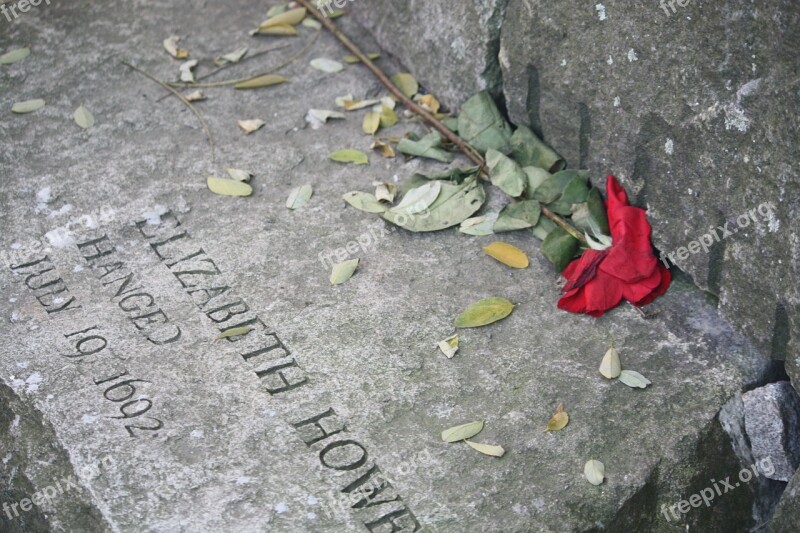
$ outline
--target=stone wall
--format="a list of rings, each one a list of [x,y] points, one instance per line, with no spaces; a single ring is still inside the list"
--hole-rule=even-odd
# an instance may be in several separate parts
[[[393,52],[430,89],[455,106],[476,90],[501,86],[510,119],[517,124],[528,124],[566,157],[571,167],[590,168],[598,185],[609,172],[619,176],[637,204],[648,208],[657,247],[674,258],[674,262],[717,300],[722,313],[766,355],[785,360],[795,383],[800,382],[798,363],[800,282],[800,189],[797,169],[800,90],[796,52],[800,47],[800,9],[791,0],[771,0],[757,5],[743,0],[716,2],[690,1],[684,8],[673,1],[674,10],[653,1],[634,7],[622,1],[608,0],[601,4],[520,0],[460,3],[446,6],[412,1],[407,4],[379,0],[351,8],[386,50]],[[730,236],[715,228],[727,224]],[[701,241],[714,241],[703,250]]]

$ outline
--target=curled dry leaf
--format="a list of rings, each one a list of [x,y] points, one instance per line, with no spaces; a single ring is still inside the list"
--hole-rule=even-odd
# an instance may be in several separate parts
[[[459,338],[458,333],[439,342],[438,345],[439,348],[442,352],[448,359],[453,357],[457,352],[459,348]]]
[[[184,96],[185,99],[190,102],[199,101],[205,100],[207,98],[202,90],[196,90]]]
[[[16,103],[12,106],[12,113],[23,114],[30,113],[38,110],[42,108],[46,105],[45,100],[41,99],[35,99]]]
[[[265,125],[265,121],[258,119],[252,119],[248,120],[241,120],[237,121],[239,126],[246,134],[250,134],[256,131]]]
[[[220,178],[211,176],[207,178],[207,185],[210,190],[216,194],[224,196],[241,197],[249,196],[252,194],[253,190],[251,186],[245,183],[233,180]]]
[[[214,61],[215,65],[220,66],[231,63],[238,63],[246,55],[248,51],[248,47],[243,47],[238,49],[233,52],[217,57]]]
[[[632,388],[639,388],[643,389],[652,384],[650,381],[641,374],[635,371],[623,370],[619,376],[619,380],[626,385]]]
[[[238,336],[245,335],[254,329],[249,326],[244,327],[239,327],[231,328],[226,330],[221,333],[214,339],[215,341]]]
[[[603,358],[600,365],[599,372],[608,379],[615,379],[621,376],[621,363],[619,354],[613,345],[606,353]]]
[[[349,280],[353,275],[357,268],[359,263],[359,259],[353,259],[334,265],[332,271],[330,281],[332,285],[339,285]]]
[[[388,158],[392,158],[396,157],[396,153],[394,149],[391,145],[386,143],[379,139],[371,144],[371,149],[379,152],[383,157]]]
[[[501,446],[497,445],[493,445],[478,443],[473,442],[469,440],[464,440],[470,447],[483,454],[489,456],[500,458],[504,456],[505,450]]]
[[[512,313],[515,305],[506,299],[498,297],[492,297],[481,300],[470,306],[464,311],[459,316],[455,321],[455,326],[461,328],[470,328],[479,327],[491,324],[507,317]]]
[[[376,186],[375,198],[381,202],[386,202],[390,204],[394,202],[395,197],[397,193],[397,187],[393,184],[382,182],[375,182],[372,184]]]
[[[584,474],[587,480],[593,485],[598,486],[602,484],[605,478],[604,469],[604,465],[602,462],[594,460],[589,460],[585,465],[584,470]]]
[[[335,98],[335,103],[338,107],[342,107],[349,111],[353,111],[365,108],[381,102],[381,100],[374,99],[364,100],[356,100],[351,93],[344,96]]]
[[[527,256],[523,251],[512,245],[502,242],[495,242],[483,248],[484,252],[491,257],[512,268],[523,269],[529,267],[529,260]]]
[[[193,70],[198,64],[198,60],[194,59],[193,60],[189,60],[181,64],[179,68],[180,72],[180,81],[187,83],[194,83],[195,81]]]
[[[301,208],[307,205],[313,194],[313,189],[310,185],[306,184],[291,191],[286,203],[286,207],[293,210]]]
[[[322,124],[326,123],[330,119],[346,119],[346,114],[337,111],[318,109],[310,109],[307,115],[307,120],[309,122],[315,120]],[[308,119],[309,117],[313,120]]]
[[[177,36],[171,36],[163,41],[163,45],[166,51],[173,57],[177,59],[184,59],[188,58],[189,54],[188,50],[184,49],[178,47],[178,43],[181,38]]]
[[[229,174],[231,178],[238,181],[245,182],[249,181],[253,174],[249,171],[226,167],[225,170]]]
[[[452,443],[472,438],[476,435],[481,432],[484,427],[484,421],[481,420],[461,425],[452,427],[443,431],[441,437],[444,442]]]
[[[436,98],[432,95],[428,94],[429,95],[417,95],[416,99],[420,106],[432,113],[438,113],[440,108],[440,104]]]
[[[95,119],[91,112],[82,105],[74,111],[74,120],[81,128],[86,129],[91,128],[95,123]]]
[[[547,425],[546,431],[559,431],[568,425],[569,421],[569,415],[564,410],[563,404],[559,404],[554,414],[549,421]]]

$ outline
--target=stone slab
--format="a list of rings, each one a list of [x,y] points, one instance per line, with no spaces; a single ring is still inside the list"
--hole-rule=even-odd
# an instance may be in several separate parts
[[[358,66],[333,76],[308,68],[310,57],[339,58],[344,52],[325,34],[306,57],[283,71],[293,82],[262,91],[209,90],[209,101],[197,104],[217,142],[216,162],[194,116],[159,87],[119,64],[123,58],[160,77],[173,78],[179,66],[160,47],[164,37],[181,34],[194,57],[210,58],[248,43],[256,51],[286,41],[297,50],[310,33],[285,41],[251,41],[246,32],[264,11],[238,0],[221,9],[202,2],[58,4],[27,13],[0,36],[0,49],[31,44],[33,56],[0,71],[5,89],[0,96],[2,250],[16,254],[0,271],[0,395],[2,502],[11,505],[57,490],[46,502],[2,516],[2,528],[21,532],[36,527],[58,531],[388,531],[394,526],[404,531],[645,529],[667,531],[750,523],[754,493],[746,489],[671,521],[661,511],[706,486],[709,479],[737,471],[740,465],[716,416],[722,404],[764,375],[767,366],[747,340],[732,331],[698,290],[680,278],[656,307],[658,318],[646,322],[632,308],[621,308],[599,320],[557,311],[557,277],[527,233],[506,237],[534,259],[529,270],[510,272],[480,252],[492,238],[471,239],[451,231],[426,236],[397,231],[343,205],[342,193],[368,189],[373,180],[442,166],[372,158],[370,167],[340,166],[328,160],[328,152],[347,147],[368,149],[371,139],[360,132],[361,114],[316,130],[304,125],[308,108],[332,108],[335,96],[383,94],[375,82]],[[462,332],[462,349],[452,361],[439,354],[435,343],[452,333],[452,319],[469,303],[498,294],[519,304],[512,317],[489,328]],[[476,419],[487,420],[479,441],[504,445],[509,453],[498,460],[440,440],[442,429]],[[605,381],[597,372],[599,358],[614,341],[626,365],[648,375],[654,385],[643,392]],[[242,200],[215,196],[205,188],[206,175],[221,175],[226,165],[254,171],[254,196]],[[330,252],[360,257],[359,271],[347,284],[334,288],[328,283]],[[313,183],[315,194],[307,208],[291,212],[283,205],[292,187]],[[573,417],[569,427],[558,434],[541,431],[557,404],[563,402]],[[583,479],[583,464],[592,457],[604,461],[608,480],[598,488]],[[49,104],[37,113],[17,117],[8,111],[15,100],[43,97]],[[72,112],[82,103],[94,113],[98,124],[85,132],[72,123]],[[245,321],[255,329],[247,337],[212,342],[220,331]],[[246,137],[235,123],[244,118],[268,121],[262,130]],[[404,122],[389,132],[398,136],[416,126]],[[266,55],[261,69],[281,62]],[[355,35],[359,29],[346,19],[341,22]]]

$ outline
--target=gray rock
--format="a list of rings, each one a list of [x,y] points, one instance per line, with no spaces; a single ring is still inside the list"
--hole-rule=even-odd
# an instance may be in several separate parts
[[[508,0],[473,0],[446,3],[423,0],[358,2],[354,1],[350,10],[383,47],[387,52],[396,57],[421,81],[422,85],[452,108],[456,108],[470,96],[485,88],[498,95],[502,90],[500,69],[497,59],[501,24]]]
[[[749,341],[729,328],[699,290],[683,278],[657,303],[658,317],[647,321],[625,306],[598,320],[559,312],[557,277],[526,232],[503,237],[532,256],[530,269],[511,272],[479,251],[492,237],[472,239],[451,231],[424,236],[395,230],[342,204],[344,192],[369,189],[373,180],[443,167],[436,164],[377,158],[363,168],[329,162],[328,153],[345,147],[367,150],[372,140],[360,131],[361,112],[314,130],[302,120],[309,108],[332,108],[335,96],[384,92],[358,66],[333,76],[308,68],[311,57],[340,57],[345,52],[326,34],[309,54],[282,71],[293,83],[251,92],[208,88],[209,100],[195,105],[207,120],[219,150],[214,161],[196,118],[174,98],[158,102],[164,90],[119,64],[122,57],[164,79],[175,79],[179,66],[162,51],[162,39],[177,33],[206,70],[213,57],[248,43],[255,52],[285,41],[298,50],[311,31],[293,39],[249,39],[245,34],[263,10],[238,0],[224,4],[161,2],[142,10],[136,4],[55,3],[32,10],[0,35],[0,50],[31,44],[33,56],[1,70],[6,88],[0,95],[3,188],[0,192],[0,250],[13,254],[12,267],[0,267],[0,434],[4,530],[107,531],[357,531],[390,529],[389,519],[411,531],[416,521],[430,531],[623,530],[678,531],[752,525],[753,490],[745,488],[675,519],[662,513],[707,486],[709,480],[742,468],[717,415],[727,400],[762,379],[768,367]],[[436,342],[452,334],[452,319],[469,303],[498,294],[519,304],[510,318],[488,328],[461,331],[461,351],[451,361],[436,351]],[[464,445],[441,442],[443,428],[477,419],[487,420],[479,441],[500,444],[509,451],[501,460],[480,455]],[[254,196],[242,199],[215,196],[205,188],[206,175],[223,175],[225,165],[254,171]],[[654,385],[635,391],[596,372],[601,356],[614,341],[626,367],[641,371]],[[330,256],[360,257],[357,275],[338,288],[328,282]],[[223,78],[269,69],[292,51],[287,50],[226,70]],[[284,204],[290,190],[309,182],[316,191],[308,207],[290,212]],[[605,462],[607,479],[600,488],[587,484],[581,472],[590,457]],[[543,426],[561,401],[573,418],[561,433],[543,433]],[[33,115],[11,116],[13,101],[43,97],[49,105]],[[84,132],[70,118],[81,102],[94,113],[98,124]],[[256,329],[243,338],[212,342],[222,329],[244,322]],[[247,137],[235,126],[238,118],[267,120],[265,128]],[[404,121],[386,134],[400,136],[416,125]],[[20,502],[39,493],[39,503],[26,511]],[[59,491],[57,484],[73,475],[74,485]],[[109,254],[92,259],[95,244]],[[357,30],[347,18],[340,21],[350,33]]]
[[[667,254],[680,251],[673,262],[691,275],[698,286],[718,296],[721,312],[765,354],[777,359],[796,358],[800,340],[798,255],[800,187],[796,165],[800,143],[800,118],[786,109],[797,109],[800,97],[794,52],[800,45],[800,12],[791,0],[772,0],[755,8],[750,2],[691,2],[685,7],[662,10],[657,2],[634,9],[621,0],[612,0],[576,8],[571,4],[530,0],[510,0],[502,30],[500,58],[508,112],[514,121],[531,125],[573,165],[591,169],[596,179],[612,172],[622,180],[639,206],[648,207],[656,245]],[[726,225],[738,231],[724,240],[716,227]],[[788,365],[795,381],[800,381],[795,360]],[[714,242],[704,250],[698,246],[700,239]]]
[[[800,521],[800,473],[796,473],[786,488],[780,501],[773,517],[769,524],[769,531],[772,533],[792,533],[796,532]]]
[[[800,463],[800,398],[789,382],[780,382],[766,385],[745,393],[743,397],[746,430],[755,460],[760,463],[766,462],[774,472],[766,472],[766,476],[773,480],[789,481]]]

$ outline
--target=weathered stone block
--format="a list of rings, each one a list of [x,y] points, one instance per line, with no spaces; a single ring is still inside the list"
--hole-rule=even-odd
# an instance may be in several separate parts
[[[774,471],[766,476],[772,479],[782,481],[789,481],[800,463],[800,397],[788,381],[766,385],[745,393],[742,397],[745,409],[745,425],[754,458],[757,462],[769,461]]]

